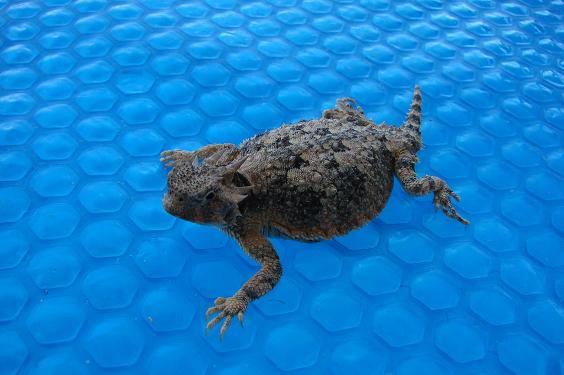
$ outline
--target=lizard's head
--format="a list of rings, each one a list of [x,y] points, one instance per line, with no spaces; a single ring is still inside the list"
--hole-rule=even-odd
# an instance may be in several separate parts
[[[173,164],[173,168],[168,175],[168,190],[163,199],[163,206],[167,212],[182,219],[198,223],[209,224],[224,224],[231,216],[239,214],[239,203],[248,196],[252,188],[251,186],[238,186],[236,177],[240,177],[238,170],[245,160],[236,161],[226,166],[216,166],[212,163],[207,163],[205,158],[202,162],[196,157],[176,160]]]

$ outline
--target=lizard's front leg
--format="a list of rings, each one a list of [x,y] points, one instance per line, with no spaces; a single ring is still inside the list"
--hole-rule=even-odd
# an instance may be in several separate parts
[[[163,151],[161,154],[161,162],[165,163],[165,167],[172,167],[176,161],[184,159],[185,160],[191,161],[196,157],[200,159],[212,158],[215,155],[213,162],[217,162],[220,158],[229,156],[233,153],[237,151],[237,147],[233,144],[211,144],[194,151],[172,150]]]
[[[220,331],[220,336],[222,339],[231,322],[232,318],[236,315],[243,325],[243,315],[249,303],[271,291],[279,280],[282,274],[282,268],[277,253],[269,241],[260,232],[259,227],[251,229],[245,229],[231,233],[245,251],[261,265],[261,269],[238,290],[232,297],[226,298],[220,297],[215,300],[214,306],[208,309],[206,313],[206,319],[209,319],[212,314],[218,313],[207,325],[206,332],[222,320],[225,319]]]
[[[226,153],[235,151],[238,148],[233,144],[225,143],[227,144],[215,144],[207,145],[194,152],[200,158],[204,159],[218,153]]]
[[[436,209],[440,207],[447,216],[456,220],[464,224],[469,224],[469,221],[461,217],[451,203],[450,196],[459,202],[460,199],[457,194],[453,192],[446,182],[438,177],[434,176],[424,176],[418,179],[415,170],[415,165],[418,160],[415,155],[406,151],[397,154],[395,158],[395,173],[403,187],[407,192],[413,195],[424,195],[430,193],[434,193],[434,197],[433,201]]]

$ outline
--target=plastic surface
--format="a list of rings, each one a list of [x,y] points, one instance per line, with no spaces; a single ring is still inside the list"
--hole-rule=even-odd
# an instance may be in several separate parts
[[[0,11],[0,374],[43,374],[321,374],[560,374],[564,372],[564,122],[563,101],[564,5],[559,1],[383,1],[274,0],[267,2],[208,1],[1,0]],[[166,180],[158,159],[160,150],[174,148],[193,149],[212,142],[235,142],[284,122],[316,117],[339,97],[353,96],[375,122],[402,123],[416,82],[423,88],[424,142],[418,173],[442,176],[463,197],[458,210],[473,223],[467,228],[432,210],[431,197],[411,198],[397,184],[387,208],[377,220],[345,237],[316,244],[276,240],[286,273],[274,291],[249,307],[243,330],[234,322],[221,343],[216,330],[204,336],[204,313],[216,296],[230,296],[258,267],[218,230],[179,221],[163,212],[160,201]]]

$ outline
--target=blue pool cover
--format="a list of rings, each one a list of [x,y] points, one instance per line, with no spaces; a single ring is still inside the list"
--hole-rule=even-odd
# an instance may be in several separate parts
[[[277,0],[252,2],[231,0],[179,1],[42,0],[0,2],[0,374],[277,374],[530,374],[564,374],[564,4],[560,0],[495,1]],[[216,296],[229,296],[258,269],[231,240],[217,230],[184,222],[167,215],[160,206],[166,175],[158,160],[160,151],[172,148],[194,149],[209,143],[235,142],[287,122],[316,117],[340,97],[353,96],[374,121],[400,125],[407,110],[415,83],[422,85],[424,117],[420,172],[445,178],[462,198],[458,210],[472,222],[468,228],[433,211],[431,197],[411,198],[397,185],[384,213],[367,226],[344,237],[315,244],[275,240],[286,273],[275,290],[248,308],[245,329],[233,323],[222,343],[216,330],[204,336],[204,313]]]

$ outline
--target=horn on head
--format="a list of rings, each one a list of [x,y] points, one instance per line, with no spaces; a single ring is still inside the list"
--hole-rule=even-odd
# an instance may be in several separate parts
[[[193,160],[192,161],[192,166],[194,169],[198,169],[200,166],[200,161],[198,157],[199,156],[194,156]]]
[[[225,154],[225,151],[223,150],[219,150],[215,152],[210,156],[204,159],[204,164],[212,166],[214,166],[219,159]]]
[[[226,168],[222,171],[223,177],[226,180],[230,180],[239,169],[244,163],[246,161],[246,157],[245,157],[232,163],[225,167]]]

